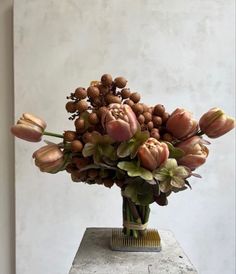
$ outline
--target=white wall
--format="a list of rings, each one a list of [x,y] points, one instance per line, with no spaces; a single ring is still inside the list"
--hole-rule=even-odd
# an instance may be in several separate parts
[[[0,3],[0,151],[1,155],[0,166],[0,274],[9,274],[14,273],[15,265],[14,244],[15,240],[14,225],[14,172],[13,139],[9,132],[9,128],[13,121],[13,53],[12,38],[13,34],[12,31],[13,23],[12,25],[13,14],[12,1],[8,0],[1,0]]]
[[[193,112],[197,118],[212,106],[219,106],[226,110],[230,115],[234,115],[234,0],[208,0],[130,1],[40,0],[16,0],[15,5],[15,103],[16,119],[24,111],[32,112],[47,119],[49,130],[60,131],[73,127],[73,123],[67,120],[67,115],[64,109],[66,95],[79,85],[87,86],[91,80],[98,79],[104,71],[116,75],[123,75],[128,78],[130,87],[141,92],[146,103],[164,103],[170,112],[179,106],[187,108]],[[118,189],[109,190],[102,187],[71,183],[68,174],[49,175],[40,173],[33,165],[31,154],[40,145],[30,144],[16,140],[16,261],[18,274],[58,274],[67,273],[85,228],[89,226],[119,226],[121,222],[121,198]],[[234,273],[235,180],[234,173],[234,132],[212,142],[208,163],[198,171],[204,179],[192,179],[193,190],[170,196],[169,207],[163,208],[152,205],[150,227],[171,229],[200,273],[229,274]]]

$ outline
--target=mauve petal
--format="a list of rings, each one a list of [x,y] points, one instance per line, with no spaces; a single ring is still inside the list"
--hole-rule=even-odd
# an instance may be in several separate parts
[[[143,146],[140,147],[138,151],[138,156],[140,160],[142,166],[147,169],[152,171],[156,169],[157,167],[156,159],[154,159],[152,154],[147,147],[143,145]]]
[[[15,136],[21,139],[31,142],[37,142],[41,141],[42,133],[41,129],[37,127],[31,127],[21,124],[17,125],[15,125],[11,127],[11,133]]]
[[[178,160],[178,164],[181,165],[185,166],[191,169],[192,170],[193,170],[197,168],[203,164],[205,163],[206,159],[206,157],[197,155],[193,155],[189,154],[191,155],[187,155]]]
[[[107,123],[106,128],[107,132],[110,137],[116,141],[121,142],[129,139],[133,136],[130,130],[129,124],[119,119],[120,120],[114,120]]]
[[[40,127],[44,130],[45,129],[47,125],[45,121],[42,119],[32,114],[28,113],[25,113],[21,116],[23,116],[23,118],[29,121],[35,125],[39,126]]]

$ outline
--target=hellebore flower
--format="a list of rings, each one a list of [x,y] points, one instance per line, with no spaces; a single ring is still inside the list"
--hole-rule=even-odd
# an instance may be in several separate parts
[[[32,114],[26,113],[24,113],[21,118],[17,121],[17,124],[11,127],[11,130],[12,134],[21,139],[31,142],[40,142],[44,131],[46,127],[47,126],[45,121],[37,117]]]
[[[54,173],[59,172],[64,163],[63,154],[58,145],[54,144],[50,144],[45,146],[44,146],[34,152],[32,157],[35,159],[35,165],[43,172]]]
[[[178,159],[178,164],[183,165],[193,170],[204,164],[208,155],[209,151],[207,147],[203,145],[204,142],[202,138],[198,136],[194,136],[176,145],[176,147],[177,147],[184,151],[184,156]]]
[[[223,135],[231,130],[235,127],[235,120],[231,117],[227,116],[221,109],[215,107],[211,109],[203,115],[200,119],[199,123],[201,131],[206,134],[209,138],[217,138]]]
[[[110,104],[107,111],[102,113],[102,124],[103,126],[106,130],[108,135],[115,141],[121,142],[124,141],[128,140],[133,137],[133,136],[137,131],[139,127],[139,124],[136,118],[135,114],[130,107],[126,104],[123,105],[116,103],[112,104]]]
[[[154,176],[159,182],[159,187],[162,192],[166,193],[170,191],[174,188],[180,188],[180,189],[185,187],[185,179],[190,176],[191,172],[187,167],[182,166],[178,166],[177,162],[176,160],[172,158],[173,159],[169,159],[154,172]]]
[[[162,143],[158,141],[154,138],[150,138],[142,145],[141,145],[139,149],[137,154],[140,161],[141,165],[142,166],[151,171],[152,171],[159,167],[162,163],[166,161],[169,155],[169,151],[168,147],[166,143]]]
[[[192,114],[188,111],[184,109],[181,109],[177,108],[170,116],[167,122],[166,127],[169,132],[175,137],[178,139],[184,139],[192,136],[196,133],[198,129],[198,125],[197,121],[192,118]]]

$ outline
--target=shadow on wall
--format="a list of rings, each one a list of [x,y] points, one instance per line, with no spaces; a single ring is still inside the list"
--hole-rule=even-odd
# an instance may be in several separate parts
[[[10,126],[13,124],[14,116],[14,92],[13,61],[13,7],[12,0],[1,0],[0,3],[0,77],[0,134],[0,149],[1,153],[0,176],[0,254],[0,273],[9,274],[15,273],[15,223],[14,180],[14,142],[9,130]]]

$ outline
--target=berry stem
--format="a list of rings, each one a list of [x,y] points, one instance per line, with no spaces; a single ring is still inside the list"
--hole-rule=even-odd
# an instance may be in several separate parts
[[[56,137],[60,138],[64,138],[64,136],[60,134],[52,133],[53,132],[44,131],[43,134],[44,135]]]

